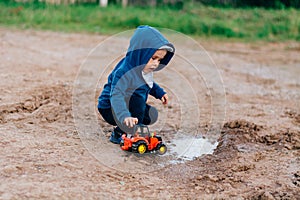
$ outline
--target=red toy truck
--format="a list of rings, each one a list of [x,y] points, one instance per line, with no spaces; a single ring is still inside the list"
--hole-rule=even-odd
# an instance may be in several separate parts
[[[144,125],[136,125],[133,130],[134,135],[130,136],[126,135],[128,134],[123,134],[122,137],[120,144],[122,150],[130,151],[140,153],[138,154],[143,154],[146,152],[152,152],[156,151],[161,155],[165,154],[167,150],[167,149],[166,145],[162,142],[162,138],[161,137],[156,135],[156,132],[153,132],[151,135],[148,128],[148,126]]]

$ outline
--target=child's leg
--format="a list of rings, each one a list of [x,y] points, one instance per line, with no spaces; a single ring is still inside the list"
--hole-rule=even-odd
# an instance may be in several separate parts
[[[158,118],[158,112],[156,108],[147,104],[146,103],[146,108],[144,118],[143,120],[143,124],[148,125],[154,124],[157,120]]]
[[[98,110],[101,115],[106,122],[114,126],[116,126],[117,125],[113,115],[112,110],[111,108],[107,109],[104,109],[98,108]]]
[[[156,122],[158,118],[158,113],[157,109],[147,104],[146,103],[143,98],[135,96],[132,96],[129,103],[129,110],[132,116],[138,118],[138,122],[143,124],[148,125],[152,124]]]
[[[99,113],[100,113],[105,121],[114,126],[118,125],[117,124],[115,121],[111,108],[107,109],[102,109],[98,108]],[[124,132],[117,126],[112,133],[110,139],[110,141],[114,143],[119,144],[121,139],[120,139],[122,135]]]

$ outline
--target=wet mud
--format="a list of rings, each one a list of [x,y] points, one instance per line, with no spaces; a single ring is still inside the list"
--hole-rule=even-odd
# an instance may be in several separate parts
[[[99,155],[95,155],[86,147],[74,118],[72,97],[75,79],[81,63],[95,45],[104,40],[106,36],[19,30],[0,28],[1,39],[0,44],[1,69],[0,89],[1,93],[0,102],[0,199],[83,199],[210,199],[300,199],[300,92],[299,43],[292,42],[278,43],[248,44],[235,42],[231,43],[211,41],[198,41],[206,48],[218,67],[222,76],[226,93],[226,114],[216,141],[209,148],[202,143],[198,143],[205,151],[196,155],[188,156],[174,150],[190,138],[205,140],[210,138],[210,111],[205,109],[210,105],[209,94],[198,93],[199,108],[201,112],[198,126],[192,123],[179,127],[180,117],[180,99],[170,90],[170,104],[165,108],[153,99],[148,100],[155,105],[161,113],[163,123],[150,127],[151,130],[159,130],[169,148],[169,153],[165,156],[150,155],[142,157],[121,150],[118,145],[110,144],[108,140],[112,128],[98,116],[96,121],[98,128],[86,126],[91,134],[87,138],[96,150],[100,151]],[[81,123],[87,123],[97,112],[82,116]],[[193,73],[183,69],[182,74],[192,77]],[[85,110],[86,102],[79,102],[80,107]],[[175,135],[182,127],[186,128],[183,133]],[[111,45],[123,45],[116,42]],[[175,80],[169,84],[177,84]]]

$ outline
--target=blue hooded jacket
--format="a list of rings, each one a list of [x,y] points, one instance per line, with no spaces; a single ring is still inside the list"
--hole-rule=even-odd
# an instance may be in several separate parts
[[[130,117],[131,115],[128,109],[129,101],[132,96],[138,96],[143,98],[146,103],[149,94],[160,100],[165,93],[166,93],[155,81],[152,88],[149,87],[142,76],[142,71],[149,60],[157,50],[163,46],[167,46],[173,49],[173,52],[168,51],[164,58],[160,61],[160,65],[154,70],[158,71],[164,68],[169,62],[173,56],[175,51],[174,47],[159,31],[152,27],[148,26],[139,26],[135,31],[130,41],[130,44],[125,57],[119,62],[108,77],[108,82],[105,84],[102,92],[98,99],[98,108],[105,109],[113,108],[115,119],[120,123],[122,123],[126,117]]]

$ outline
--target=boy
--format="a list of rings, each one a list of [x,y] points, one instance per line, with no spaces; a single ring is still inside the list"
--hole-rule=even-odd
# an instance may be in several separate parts
[[[112,133],[110,137],[110,142],[119,144],[123,133],[130,133],[134,125],[138,123],[148,125],[152,124],[157,121],[158,115],[158,111],[153,107],[147,104],[146,103],[149,94],[162,101],[163,105],[168,103],[168,97],[166,93],[153,79],[153,72],[163,69],[169,62],[173,56],[175,51],[174,47],[159,31],[152,27],[148,26],[139,26],[135,31],[130,41],[130,44],[125,57],[119,62],[109,76],[101,94],[98,99],[98,109],[104,120],[113,126],[117,126]]]

